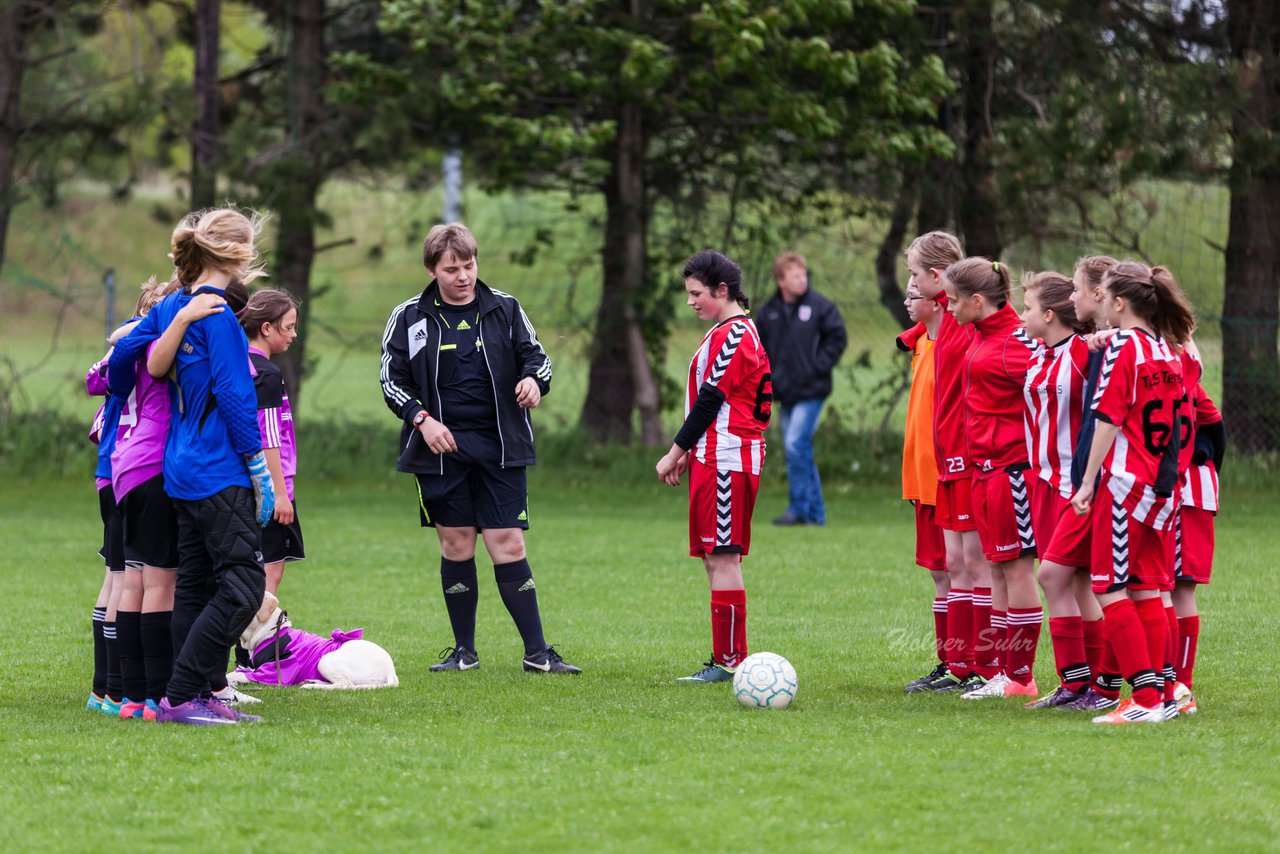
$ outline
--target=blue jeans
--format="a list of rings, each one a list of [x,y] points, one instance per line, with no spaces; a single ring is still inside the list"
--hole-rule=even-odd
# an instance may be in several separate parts
[[[789,485],[789,513],[811,524],[825,525],[825,508],[818,470],[813,458],[812,438],[817,428],[825,399],[817,398],[797,402],[791,405],[780,405],[781,428]]]

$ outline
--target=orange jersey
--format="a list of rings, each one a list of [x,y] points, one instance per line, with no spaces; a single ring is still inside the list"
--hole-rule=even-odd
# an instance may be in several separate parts
[[[902,472],[903,498],[927,505],[935,505],[938,483],[938,471],[933,439],[935,383],[934,341],[922,334],[915,342],[912,357],[912,381],[908,404],[904,439]]]

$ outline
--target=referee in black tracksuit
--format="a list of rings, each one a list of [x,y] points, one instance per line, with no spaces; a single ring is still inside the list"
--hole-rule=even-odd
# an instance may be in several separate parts
[[[480,665],[474,641],[478,589],[475,557],[476,535],[482,533],[501,596],[524,642],[523,670],[534,672],[580,673],[581,669],[568,664],[544,641],[535,585],[525,551],[523,532],[529,527],[525,467],[536,463],[529,411],[550,388],[551,364],[518,300],[478,280],[478,247],[472,234],[460,223],[433,227],[424,241],[424,266],[434,279],[421,294],[397,306],[389,318],[382,342],[381,383],[386,404],[403,421],[397,470],[416,475],[421,525],[435,528],[441,545],[441,583],[455,641],[431,671],[470,670]]]

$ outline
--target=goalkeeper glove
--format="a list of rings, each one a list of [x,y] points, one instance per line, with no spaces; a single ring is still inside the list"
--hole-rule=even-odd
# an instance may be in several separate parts
[[[275,504],[275,493],[270,472],[268,468],[264,452],[260,451],[247,460],[248,471],[255,494],[256,502],[257,520],[260,527],[266,527],[272,518]]]

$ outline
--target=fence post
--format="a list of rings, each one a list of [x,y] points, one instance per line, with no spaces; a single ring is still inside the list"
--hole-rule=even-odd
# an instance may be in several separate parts
[[[105,304],[105,328],[104,337],[109,339],[115,328],[114,321],[114,312],[116,281],[114,268],[107,268],[102,276],[106,295]]]

